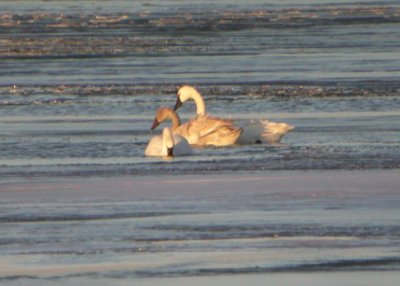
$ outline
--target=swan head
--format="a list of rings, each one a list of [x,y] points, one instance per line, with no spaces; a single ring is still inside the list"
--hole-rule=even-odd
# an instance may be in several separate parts
[[[175,104],[174,111],[176,111],[179,107],[183,105],[183,103],[190,99],[192,99],[195,101],[197,109],[197,114],[204,115],[205,113],[205,107],[204,102],[200,93],[193,87],[188,85],[184,85],[178,89],[176,102]]]
[[[155,129],[158,125],[165,121],[165,120],[170,119],[172,120],[172,131],[176,129],[176,128],[180,126],[180,119],[176,112],[170,108],[164,107],[163,107],[159,109],[158,110],[155,117],[155,118],[151,127],[151,130]]]
[[[155,129],[159,124],[165,120],[167,116],[166,115],[167,111],[165,110],[168,108],[160,108],[159,110],[158,108],[155,118],[151,127],[151,130]]]
[[[156,119],[158,118],[155,118],[152,125],[150,129],[153,130],[161,123]]]
[[[176,104],[175,105],[174,110],[177,110],[182,104],[188,100],[193,98],[195,94],[198,94],[197,90],[191,86],[185,85],[178,89],[177,96]]]
[[[179,94],[178,94],[176,102],[174,107],[174,111],[175,111],[180,107],[184,104],[183,103],[180,98]]]

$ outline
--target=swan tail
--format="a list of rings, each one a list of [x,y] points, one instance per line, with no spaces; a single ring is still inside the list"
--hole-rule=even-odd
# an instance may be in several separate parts
[[[279,143],[282,138],[286,133],[295,128],[294,126],[284,123],[277,123],[266,120],[262,120],[255,122],[251,122],[247,124],[243,127],[243,131],[241,135],[238,139],[237,144],[246,144],[269,143]]]
[[[292,125],[291,125],[284,123],[278,123],[272,122],[265,120],[261,121],[264,127],[264,131],[262,134],[263,141],[267,143],[278,143],[286,133],[296,128]]]

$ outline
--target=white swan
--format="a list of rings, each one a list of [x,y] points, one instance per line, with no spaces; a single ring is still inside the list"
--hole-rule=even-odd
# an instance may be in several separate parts
[[[160,156],[169,157],[176,156],[189,155],[193,152],[191,147],[186,140],[186,139],[178,135],[173,135],[171,130],[166,127],[163,130],[162,134],[152,137],[149,142],[145,150],[145,156]]]
[[[235,144],[275,143],[278,143],[285,134],[295,127],[284,123],[276,123],[266,120],[262,120],[250,122],[240,128],[235,126],[232,121],[218,118],[211,117],[207,115],[204,101],[200,93],[192,86],[185,85],[178,90],[176,103],[174,109],[175,110],[179,108],[184,102],[191,99],[195,101],[197,112],[197,117],[188,122],[193,125],[196,124],[202,131],[215,133],[211,141],[206,138],[200,138],[201,145],[206,145],[225,146]]]
[[[283,136],[289,131],[294,129],[295,127],[291,125],[284,123],[277,123],[266,120],[260,120],[256,121],[252,121],[248,123],[241,128],[242,132],[235,144],[243,145],[246,144],[256,144],[260,143],[265,144],[265,143],[270,144],[279,143]]]
[[[157,127],[162,122],[168,119],[172,121],[171,129],[173,134],[182,136],[192,145],[214,145],[219,146],[232,144],[236,141],[240,134],[240,129],[233,126],[232,122],[228,120],[223,120],[206,116],[199,116],[195,119],[189,121],[181,126],[179,117],[173,109],[163,107],[158,110],[151,129]]]

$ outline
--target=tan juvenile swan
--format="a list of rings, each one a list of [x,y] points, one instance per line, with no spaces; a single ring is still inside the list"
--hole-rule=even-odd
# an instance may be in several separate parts
[[[203,145],[225,146],[235,144],[275,143],[279,142],[286,133],[295,127],[284,123],[277,123],[266,120],[261,120],[248,123],[242,127],[236,127],[231,120],[222,119],[208,116],[206,110],[204,101],[200,93],[192,86],[185,85],[178,90],[176,103],[174,109],[175,110],[179,108],[184,102],[191,99],[195,101],[197,112],[197,117],[191,120],[192,124],[199,122],[200,129],[203,128],[209,132],[212,130],[219,135],[213,140],[204,140]],[[229,140],[226,138],[227,134],[226,129],[233,130],[236,136],[230,136]],[[220,130],[221,126],[225,127]]]

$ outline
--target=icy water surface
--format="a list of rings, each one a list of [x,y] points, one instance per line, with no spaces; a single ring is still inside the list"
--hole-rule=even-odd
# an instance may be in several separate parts
[[[400,59],[400,3],[396,1],[245,1],[214,1],[207,3],[194,1],[94,1],[1,1],[0,28],[0,180],[14,177],[111,175],[124,174],[134,175],[182,173],[224,172],[275,169],[349,169],[398,168],[400,164],[400,101],[399,97]],[[238,125],[253,119],[266,119],[290,123],[297,127],[276,146],[257,145],[241,147],[197,149],[194,156],[175,159],[173,163],[143,157],[143,151],[151,135],[149,130],[156,110],[162,106],[174,106],[177,85],[194,84],[204,96],[210,114],[235,119]],[[194,115],[194,104],[187,104],[178,111],[184,121]]]
[[[365,271],[393,275],[400,270],[399,241],[400,234],[398,206],[400,199],[395,178],[397,171],[393,170],[385,173],[374,171],[320,171],[308,173],[303,171],[264,172],[250,175],[158,176],[141,178],[119,177],[103,179],[53,180],[49,181],[37,180],[27,183],[0,184],[5,189],[1,195],[0,231],[0,281],[6,285],[19,285],[26,282],[30,285],[57,284],[95,285],[99,283],[118,285],[138,279],[197,277],[246,274],[252,282],[255,274],[290,273],[313,273]],[[382,285],[390,285],[387,280],[382,279]]]
[[[54,284],[123,283],[133,278],[180,277],[326,271],[399,271],[399,185],[393,179],[400,166],[400,1],[305,0],[291,1],[121,1],[0,1],[0,284]],[[161,131],[149,132],[158,107],[175,105],[176,87],[184,84],[195,85],[203,95],[210,114],[233,119],[239,125],[252,120],[264,119],[292,124],[297,128],[285,136],[280,144],[236,146],[224,148],[196,148],[193,155],[168,161],[142,156],[149,138]],[[178,110],[184,122],[195,114],[194,104],[188,103]],[[196,174],[223,176],[201,177],[208,185],[205,191],[198,182],[192,186],[184,180],[196,180]],[[169,180],[176,185],[159,190]],[[344,179],[338,174],[357,174]],[[378,177],[371,184],[369,175]],[[255,173],[254,177],[239,177]]]

